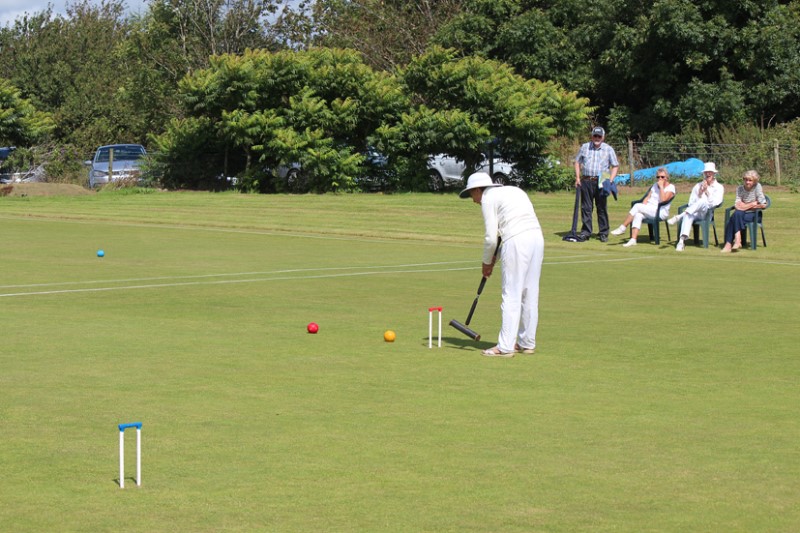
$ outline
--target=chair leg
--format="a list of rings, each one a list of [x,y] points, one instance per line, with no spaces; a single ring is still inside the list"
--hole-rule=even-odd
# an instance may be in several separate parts
[[[703,246],[704,248],[708,248],[709,244],[709,225],[708,221],[704,220],[702,223],[703,242]]]
[[[768,246],[767,245],[765,237],[764,229],[762,223],[761,228],[762,242],[764,247]]]
[[[717,246],[719,245],[718,240],[716,229],[715,222],[712,221],[711,224],[713,228],[713,230],[715,241],[715,246]]]
[[[752,250],[756,250],[757,244],[757,236],[758,238],[757,225],[752,223],[750,225],[750,246]]]
[[[655,219],[651,227],[653,228],[654,239],[653,239],[656,245],[660,245],[660,231],[658,219]]]
[[[667,230],[668,239],[667,241],[668,243],[671,242],[671,233],[670,228],[666,221],[666,219],[664,222],[666,230]]]

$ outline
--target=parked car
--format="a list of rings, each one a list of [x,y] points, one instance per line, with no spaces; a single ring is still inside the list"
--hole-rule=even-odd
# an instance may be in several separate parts
[[[464,172],[466,168],[466,164],[454,157],[444,154],[438,154],[429,158],[428,165],[430,176],[430,188],[435,191],[441,191],[448,187],[461,187],[464,183]],[[483,161],[476,167],[475,172],[485,172],[491,175],[494,182],[504,184],[515,183],[515,177],[513,164],[496,157],[490,166],[490,161],[484,157]]]
[[[388,157],[378,152],[374,148],[369,148],[361,153],[364,157],[364,174],[355,178],[355,183],[361,190],[368,191],[384,190],[391,186],[392,175],[388,168]],[[277,178],[285,191],[293,193],[305,193],[309,191],[310,183],[309,177],[302,167],[300,163],[294,162],[288,165],[280,165],[273,171],[265,170]]]
[[[9,170],[4,168],[4,165],[6,161],[11,154],[17,147],[9,146],[11,147],[0,147],[0,183],[8,183],[11,179],[11,174]]]
[[[13,145],[9,147],[0,147],[0,183],[6,184],[11,183],[41,182],[46,180],[46,171],[44,165],[40,165],[23,168],[15,168],[11,165],[7,163],[7,160],[16,149]]]
[[[8,146],[10,147],[0,147],[0,165],[2,165],[11,154],[15,149],[16,151],[16,147],[12,146]]]
[[[138,144],[116,144],[98,147],[93,159],[84,163],[89,166],[89,188],[114,182],[139,180],[141,173],[141,166],[147,154],[145,148]],[[113,156],[112,169],[109,177],[109,162]]]
[[[287,165],[281,165],[277,167],[273,173],[278,180],[282,182],[283,190],[287,192],[296,193],[304,193],[308,192],[308,182],[306,174],[303,172],[300,163],[293,162]]]
[[[361,154],[365,156],[364,165],[364,174],[356,178],[356,183],[359,189],[369,192],[384,191],[393,188],[395,179],[395,173],[389,167],[389,161],[387,156],[379,152],[370,146]]]

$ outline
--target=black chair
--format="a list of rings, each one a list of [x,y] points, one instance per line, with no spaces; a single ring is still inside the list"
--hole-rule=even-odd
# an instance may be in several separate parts
[[[715,242],[715,246],[719,246],[715,223],[715,210],[723,205],[720,203],[709,210],[706,214],[704,218],[700,219],[695,218],[692,225],[693,233],[693,237],[695,245],[699,244],[699,233],[701,229],[702,231],[703,248],[709,248],[709,232],[711,228],[713,231]],[[679,214],[683,212],[688,208],[688,204],[680,205],[678,212]]]
[[[669,200],[664,202],[660,202],[656,210],[656,214],[655,218],[647,217],[643,217],[643,222],[647,224],[651,242],[653,242],[657,245],[660,244],[660,228],[659,222],[664,222],[668,237],[668,242],[671,241],[671,236],[668,224],[666,223],[666,219],[660,218],[660,214],[662,207],[670,205],[676,196],[674,196]],[[631,208],[637,203],[643,203],[649,191],[641,198],[631,202]]]
[[[747,242],[747,233],[749,228],[751,236],[750,246],[752,250],[756,250],[757,244],[758,230],[760,227],[763,246],[767,247],[763,224],[763,211],[771,206],[771,200],[769,196],[765,194],[766,202],[766,207],[762,209],[761,208],[750,210],[755,213],[752,221],[748,222],[745,227],[741,232],[741,238],[742,246],[745,247]],[[735,209],[735,205],[725,209],[725,227],[727,228],[732,213]]]

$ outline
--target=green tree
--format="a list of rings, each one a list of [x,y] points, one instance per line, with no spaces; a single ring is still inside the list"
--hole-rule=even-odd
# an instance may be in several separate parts
[[[42,139],[53,130],[54,124],[51,117],[48,113],[37,111],[30,101],[21,97],[21,92],[6,79],[0,78],[0,145],[8,145],[27,146]]]
[[[116,0],[104,1],[98,6],[84,0],[78,3],[67,5],[67,16],[53,15],[48,11],[16,21],[13,28],[7,28],[3,36],[3,53],[2,68],[7,77],[24,90],[37,107],[52,114],[56,125],[53,135],[62,142],[74,144],[87,153],[99,144],[143,140],[143,133],[135,131],[136,110],[126,105],[120,94],[129,74],[124,57],[119,54],[119,43],[126,39],[128,27],[123,16],[125,4]]]
[[[284,190],[287,185],[273,174],[281,167],[299,163],[308,179],[307,188],[317,191],[352,189],[364,159],[361,154],[367,147],[370,136],[382,122],[397,117],[404,107],[404,98],[396,81],[387,74],[376,72],[364,64],[361,56],[354,51],[331,49],[314,49],[306,52],[249,50],[241,55],[224,55],[211,58],[211,66],[187,76],[180,85],[186,116],[206,120],[205,131],[217,139],[216,165],[210,166],[202,176],[223,172],[228,175],[238,174],[250,181],[250,187],[261,191]],[[182,127],[194,131],[195,121],[173,122],[166,134],[157,139],[159,147],[169,153],[182,152],[174,141],[185,138]],[[174,164],[167,176],[168,183],[181,169]]]
[[[424,53],[432,37],[440,26],[460,12],[464,0],[421,0],[412,2],[399,0],[318,0],[302,3],[301,15],[286,20],[285,26],[290,23],[295,28],[299,27],[306,34],[290,33],[294,41],[310,45],[355,49],[362,53],[367,64],[376,69],[392,71],[405,65],[414,57]]]
[[[746,24],[743,32],[753,44],[750,49],[740,51],[742,73],[755,73],[745,88],[750,104],[750,116],[765,125],[772,121],[783,122],[791,122],[800,116],[800,2],[793,1],[785,3],[773,3],[758,20],[751,20]]]
[[[630,135],[643,137],[654,131],[674,132],[698,126],[709,133],[715,125],[747,121],[791,120],[800,114],[800,1],[753,0],[610,0],[600,3],[571,0],[465,0],[462,13],[441,27],[433,41],[460,50],[463,55],[478,55],[507,62],[525,77],[554,81],[589,98],[598,109],[598,120],[610,121]]]
[[[275,15],[280,0],[154,0],[148,4],[148,11],[143,17],[133,20],[129,37],[122,45],[125,55],[129,58],[130,74],[122,95],[129,105],[137,109],[143,130],[150,132],[162,132],[171,117],[181,116],[182,108],[178,94],[179,81],[185,76],[210,65],[210,57],[219,54],[242,54],[247,48],[277,50],[279,45],[269,20]]]
[[[604,48],[604,41],[611,32],[619,1],[614,0],[598,3],[570,0],[550,1],[488,0],[465,0],[462,12],[442,26],[431,41],[447,48],[459,49],[464,56],[477,55],[511,64],[518,73],[527,78],[552,81],[586,96],[594,97],[597,81],[596,73],[598,57]]]
[[[402,78],[413,101],[422,103],[420,109],[424,114],[429,109],[463,113],[460,126],[452,121],[441,125],[452,129],[441,131],[434,129],[435,139],[427,148],[433,153],[445,152],[465,161],[469,170],[482,159],[490,145],[516,164],[516,168],[523,173],[530,173],[541,164],[551,138],[557,134],[572,135],[582,129],[591,110],[587,99],[578,97],[575,93],[566,91],[555,83],[527,80],[513,72],[512,68],[499,62],[478,57],[459,57],[455,50],[434,47],[426,54],[414,60],[402,73]]]
[[[363,154],[371,145],[388,155],[391,164],[402,171],[401,188],[421,188],[427,175],[425,167],[429,154],[444,152],[458,157],[471,165],[478,162],[489,143],[497,140],[498,148],[525,172],[539,165],[551,136],[559,133],[572,134],[585,123],[589,110],[586,101],[552,83],[524,80],[504,64],[480,58],[457,58],[455,51],[438,48],[414,60],[398,77],[372,70],[356,51],[320,48],[302,52],[287,51],[272,53],[261,50],[211,57],[211,66],[187,76],[179,83],[188,121],[173,121],[165,134],[155,139],[163,158],[166,184],[184,184],[177,154],[192,158],[190,146],[206,145],[205,154],[194,159],[210,157],[216,161],[192,176],[199,182],[213,181],[215,174],[238,175],[248,189],[264,191],[286,190],[291,184],[280,180],[275,170],[299,164],[305,176],[307,189],[318,191],[353,189],[357,177],[365,171]]]
[[[247,49],[261,48],[275,50],[279,47],[272,34],[270,25],[266,20],[276,12],[279,1],[275,0],[153,0],[148,5],[148,13],[137,22],[136,30],[131,39],[131,51],[139,56],[142,61],[161,71],[176,84],[185,75],[209,66],[211,56],[226,54],[241,54]]]

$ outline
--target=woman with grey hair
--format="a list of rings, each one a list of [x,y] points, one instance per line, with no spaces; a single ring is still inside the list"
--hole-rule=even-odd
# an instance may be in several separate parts
[[[725,244],[721,252],[729,253],[733,250],[737,250],[742,247],[741,238],[741,231],[746,228],[747,224],[753,221],[756,215],[754,209],[762,209],[767,207],[767,201],[760,183],[760,175],[754,170],[748,170],[743,175],[743,184],[737,188],[735,205],[735,209],[731,218],[725,229]],[[751,238],[755,238],[754,234]]]

